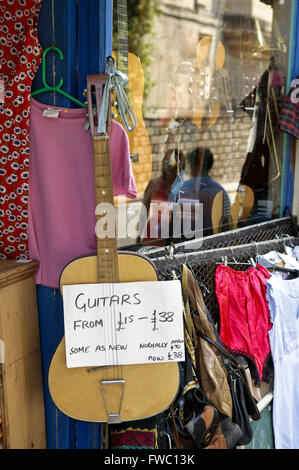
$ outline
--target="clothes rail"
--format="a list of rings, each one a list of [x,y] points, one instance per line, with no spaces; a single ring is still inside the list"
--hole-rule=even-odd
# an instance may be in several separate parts
[[[218,306],[215,291],[215,273],[220,261],[224,262],[225,257],[236,260],[240,263],[235,265],[232,268],[239,271],[243,271],[253,266],[248,264],[245,267],[244,263],[252,257],[255,261],[257,255],[262,255],[274,250],[280,252],[284,252],[286,246],[290,247],[299,245],[299,238],[286,236],[282,238],[269,240],[261,242],[254,242],[247,244],[235,246],[230,246],[222,248],[184,253],[185,252],[167,253],[164,256],[150,257],[157,270],[159,279],[164,280],[172,278],[174,273],[178,279],[181,272],[182,264],[185,264],[192,272],[202,289],[206,305],[214,320],[217,324],[218,318]]]
[[[174,248],[175,253],[184,251],[185,253],[194,251],[195,250],[201,251],[226,247],[231,246],[244,245],[253,242],[260,242],[273,239],[277,236],[281,238],[285,234],[294,237],[298,236],[298,229],[297,220],[291,216],[290,217],[286,217],[248,226],[225,232],[193,240],[175,243]],[[163,256],[168,253],[169,246],[161,247],[148,247],[141,247],[138,251],[142,252],[151,258]]]

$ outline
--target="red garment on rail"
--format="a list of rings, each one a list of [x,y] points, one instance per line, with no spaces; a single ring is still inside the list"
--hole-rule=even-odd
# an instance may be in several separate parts
[[[255,364],[257,369],[257,375],[252,374],[257,386],[261,380],[267,380],[270,369],[268,360],[271,358],[270,345],[268,335],[268,331],[272,328],[266,295],[266,280],[271,277],[267,269],[257,263],[256,268],[252,266],[248,271],[237,271],[225,265],[219,265],[216,270],[215,278],[216,294],[219,306],[220,322],[220,337],[222,341],[232,352],[245,356]]]
[[[0,258],[28,258],[28,192],[29,170],[29,126],[31,86],[40,63],[42,53],[37,34],[37,26],[42,0],[0,0],[0,79],[4,89],[0,95],[0,235]]]

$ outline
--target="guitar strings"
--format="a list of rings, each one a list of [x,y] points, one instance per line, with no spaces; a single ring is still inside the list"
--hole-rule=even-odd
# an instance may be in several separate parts
[[[109,323],[111,320],[110,315],[109,313],[109,317],[106,322],[107,324],[107,338],[105,343],[106,351],[106,365],[107,363],[110,367],[110,356],[109,347],[111,330],[111,326]],[[106,249],[106,245],[105,240],[104,238],[102,243],[103,251],[103,265],[102,269],[106,269],[107,265],[107,260],[105,255]],[[102,140],[101,151],[102,149],[102,159],[107,158],[105,154],[105,141]],[[104,180],[107,181],[107,161],[104,161],[104,168],[102,168],[102,172],[104,169]],[[109,280],[108,278],[108,285],[104,285],[105,296],[110,295],[110,291]],[[108,374],[109,372],[107,369],[106,374],[106,379],[108,378]],[[105,272],[103,276],[106,283],[107,281],[106,277],[105,279]],[[106,188],[106,186],[103,191],[103,195],[105,194]],[[102,199],[105,199],[104,195]]]
[[[112,378],[117,379],[121,377],[121,373],[119,369],[119,362],[117,350],[116,348],[117,342],[116,315],[115,305],[112,301],[112,308],[110,307],[110,328],[109,343],[111,337],[112,350],[112,354],[108,355],[109,359],[109,363],[112,363],[112,375],[117,375]],[[116,238],[112,239],[113,247],[111,247],[109,242],[105,243],[104,240],[104,251],[108,250],[107,253],[108,256],[109,251],[112,250],[112,257],[108,257],[112,260],[112,269],[113,281],[119,281],[118,276],[119,276],[117,262]],[[110,161],[104,166],[105,176],[105,180],[111,181],[111,176]],[[110,159],[109,144],[108,139],[104,139],[104,154],[106,159]],[[108,286],[110,298],[115,295],[114,284],[109,278]],[[112,189],[110,184],[108,190],[109,194],[108,196],[112,202],[113,198],[113,194]],[[107,265],[107,258],[105,261]]]
[[[106,365],[110,363],[109,350],[110,335],[109,328],[109,319],[105,318],[105,363]],[[98,241],[98,243],[104,251],[103,250],[104,256],[102,259],[104,259],[103,265],[105,270],[107,266],[107,262],[105,258],[105,240]],[[102,139],[100,148],[101,160],[105,157],[105,145]],[[107,287],[105,282],[103,283],[103,287],[105,298],[109,293],[109,283]],[[108,376],[109,372],[107,367],[104,372],[105,379],[108,380]],[[104,173],[105,181],[107,181],[107,177],[105,169],[106,169],[106,163],[104,166]],[[104,268],[98,265],[98,270],[99,270]],[[105,272],[102,278],[105,281]],[[100,173],[103,174],[103,166]],[[105,191],[103,192],[103,200],[104,198]],[[102,190],[104,191],[107,189],[105,188]],[[101,277],[100,275],[99,273],[99,277]]]
[[[116,326],[115,309],[115,305],[113,301],[112,310],[110,305],[110,318],[111,332],[112,354],[112,360],[114,376],[115,381],[118,377],[118,358],[116,346],[117,342],[116,341]],[[111,297],[115,295],[114,286],[114,282],[118,281],[117,277],[116,260],[117,253],[115,253],[115,237],[111,240],[114,247],[110,248],[110,243],[108,250],[112,249],[112,272],[113,282],[110,281],[110,291]],[[108,164],[106,166],[106,170],[108,174],[109,181],[111,182],[111,170]],[[111,186],[110,184],[109,192],[110,200],[113,201],[113,195]],[[106,153],[106,157],[110,159],[110,153],[108,148]],[[108,141],[105,141],[105,146],[108,145]],[[114,231],[115,229],[115,219],[114,221]]]

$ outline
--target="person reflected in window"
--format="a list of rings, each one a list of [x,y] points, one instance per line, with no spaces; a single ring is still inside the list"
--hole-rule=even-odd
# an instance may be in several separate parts
[[[227,228],[230,221],[230,200],[228,195],[224,188],[219,183],[209,176],[209,173],[212,168],[214,162],[214,158],[213,154],[209,148],[198,147],[187,155],[187,159],[190,169],[191,179],[184,181],[180,188],[180,196],[181,200],[191,200],[198,201],[203,204],[203,224],[204,236],[213,233],[212,214],[213,204],[215,196],[221,191],[223,195],[222,219],[219,224]]]
[[[143,200],[143,204],[145,212],[140,220],[140,235],[137,239],[137,243],[144,242],[150,242],[154,245],[164,245],[166,240],[169,236],[169,224],[171,217],[172,206],[173,202],[172,191],[178,185],[178,181],[182,181],[183,173],[183,153],[173,148],[168,148],[163,158],[161,175],[150,181],[144,193]]]

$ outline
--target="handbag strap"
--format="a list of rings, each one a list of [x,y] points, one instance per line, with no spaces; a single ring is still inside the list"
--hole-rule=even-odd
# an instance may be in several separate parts
[[[247,395],[249,402],[250,410],[249,414],[252,418],[252,419],[256,420],[260,418],[260,413],[250,389],[244,375],[246,367],[242,364],[235,358],[221,345],[213,340],[203,333],[197,331],[198,335],[207,341],[216,348],[218,349],[218,351],[228,358],[232,364],[236,366],[236,368],[240,371],[239,376],[247,393]]]
[[[221,345],[213,340],[209,337],[203,333],[199,331],[197,331],[197,334],[201,337],[207,341],[219,350],[219,352],[226,356],[238,369],[244,369],[245,371],[245,366],[238,361],[229,351]]]
[[[188,275],[188,270],[187,266],[183,265],[182,270],[182,278],[181,282],[182,290],[182,294],[185,310],[185,319],[188,332],[191,339],[193,341],[195,337],[195,331],[192,319],[189,302]]]
[[[172,426],[173,439],[177,449],[180,449],[180,442],[179,435],[175,419],[173,404],[171,404],[170,407],[171,422]]]

